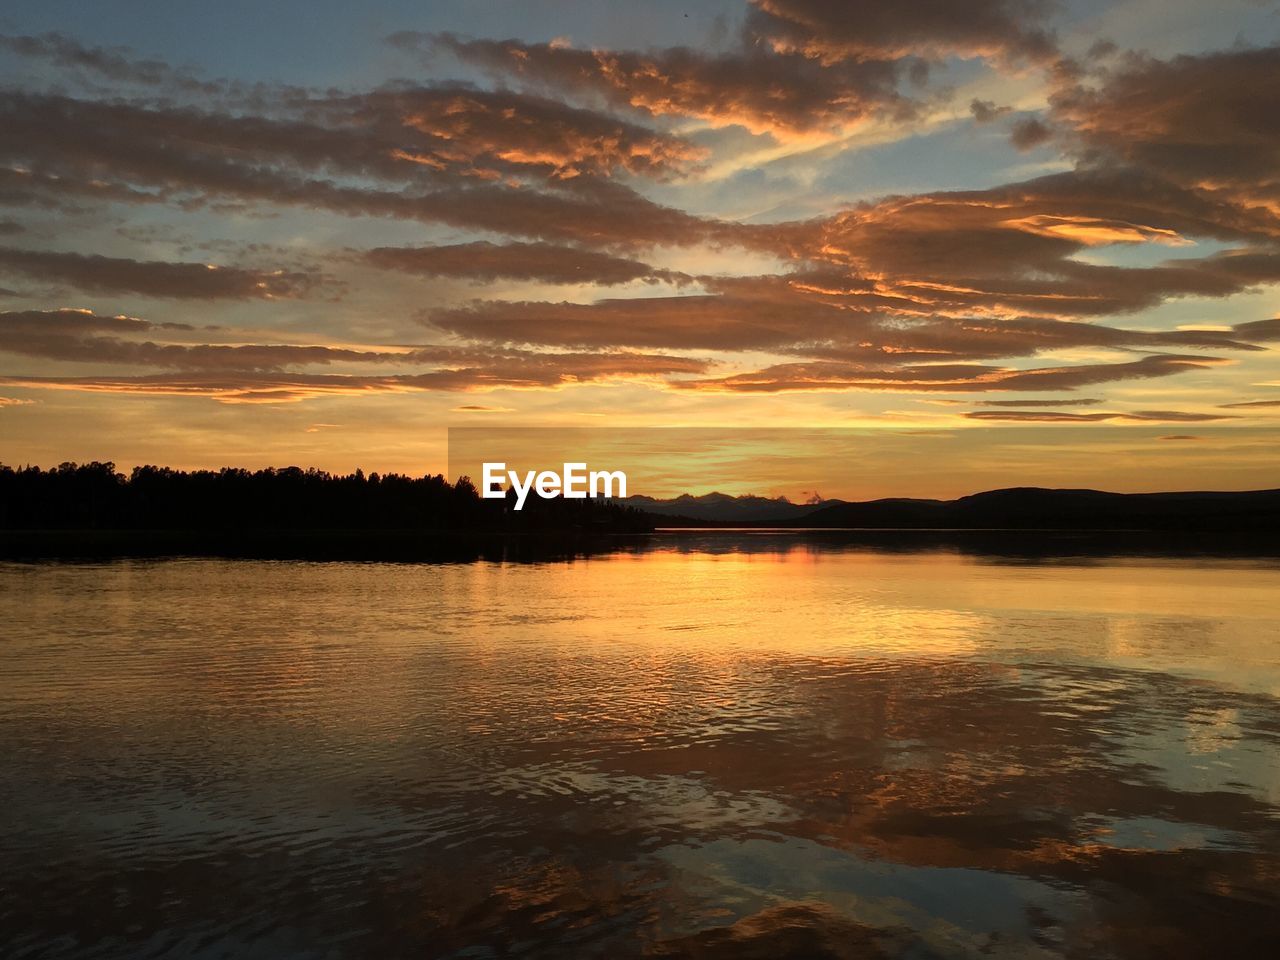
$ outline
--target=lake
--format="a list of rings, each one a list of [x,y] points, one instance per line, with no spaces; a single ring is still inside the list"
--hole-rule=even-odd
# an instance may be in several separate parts
[[[796,537],[692,534],[567,561],[410,564],[179,559],[0,564],[0,810],[0,923],[7,957],[387,958],[398,957],[1183,957],[1259,955],[1280,943],[1280,563],[1232,557],[1029,557],[950,548],[893,549]]]

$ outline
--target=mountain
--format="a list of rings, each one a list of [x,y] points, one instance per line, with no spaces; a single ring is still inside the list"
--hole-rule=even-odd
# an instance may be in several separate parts
[[[860,502],[828,500],[813,504],[795,504],[784,498],[736,497],[720,493],[662,499],[638,495],[616,501],[652,515],[659,526],[689,526],[701,523],[729,526],[874,529],[1055,530],[1149,530],[1203,532],[1280,531],[1280,490],[1237,492],[1188,492],[1124,494],[1087,489],[1059,489],[1020,487],[988,491],[952,500],[890,498]]]
[[[841,505],[844,501],[830,500],[807,504],[795,504],[783,497],[769,498],[747,495],[738,497],[716,492],[698,496],[686,494],[670,499],[657,499],[641,495],[621,499],[617,502],[657,516],[714,522],[786,524],[828,506]]]
[[[1134,494],[1120,494],[1087,489],[1053,489],[1026,487],[988,491],[950,501],[890,499],[856,503],[838,503],[820,507],[792,521],[793,525],[817,528],[1052,529],[1087,530],[1244,531],[1280,530],[1280,490],[1237,492],[1193,492]]]

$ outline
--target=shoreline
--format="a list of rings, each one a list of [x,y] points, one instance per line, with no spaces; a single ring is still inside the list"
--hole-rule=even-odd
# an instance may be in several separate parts
[[[658,527],[648,532],[599,531],[579,528],[560,531],[363,530],[353,529],[289,530],[0,529],[0,560],[92,561],[97,560],[207,558],[314,561],[457,563],[483,561],[506,562],[550,562],[661,548],[692,552],[769,553],[805,548],[820,552],[860,548],[887,553],[951,552],[981,556],[1029,559],[1131,557],[1280,559],[1280,543],[1269,532],[1119,529],[1023,528],[857,528],[721,525]]]

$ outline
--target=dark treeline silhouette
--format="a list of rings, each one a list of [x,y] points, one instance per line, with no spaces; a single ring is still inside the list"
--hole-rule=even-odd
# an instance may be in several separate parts
[[[364,474],[334,475],[321,470],[291,467],[253,471],[231,468],[185,472],[165,467],[141,466],[124,476],[112,462],[64,463],[53,469],[0,467],[0,530],[294,531],[403,531],[458,534],[589,531],[594,532],[640,532],[653,528],[641,511],[601,501],[530,498],[522,511],[513,511],[509,500],[484,499],[466,476],[453,483],[439,475]]]

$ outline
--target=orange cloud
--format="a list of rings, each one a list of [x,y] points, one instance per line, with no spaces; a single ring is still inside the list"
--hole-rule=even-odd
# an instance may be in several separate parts
[[[1106,412],[1072,413],[1061,411],[1035,410],[983,410],[966,412],[963,416],[969,419],[988,421],[1073,423],[1115,421],[1152,422],[1206,422],[1233,419],[1229,416],[1175,411]]]

